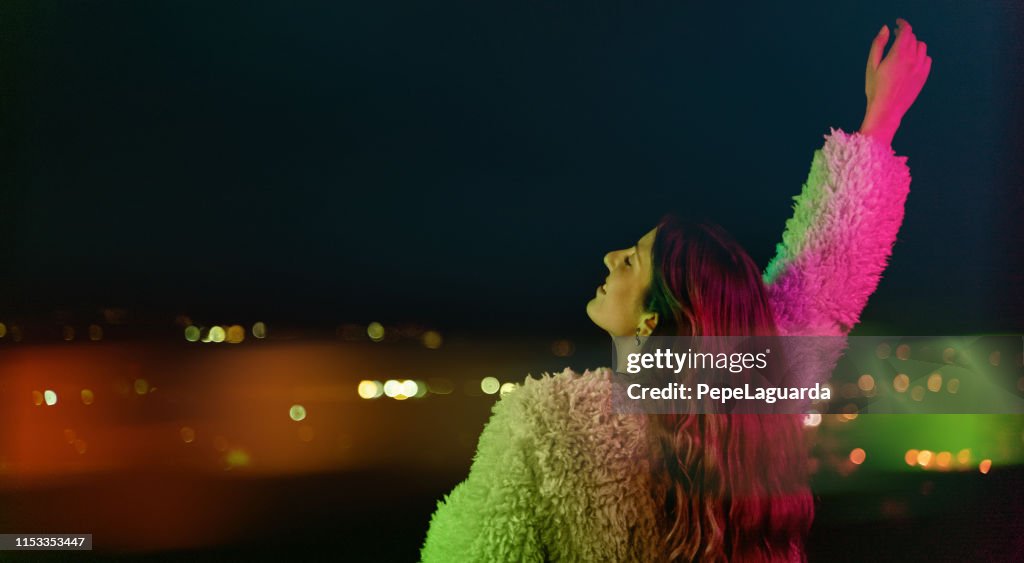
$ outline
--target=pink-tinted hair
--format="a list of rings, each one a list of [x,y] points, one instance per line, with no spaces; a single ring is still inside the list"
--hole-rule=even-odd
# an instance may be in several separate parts
[[[803,545],[813,519],[814,507],[808,484],[807,453],[801,415],[759,414],[679,414],[648,415],[648,435],[652,457],[652,496],[663,511],[659,515],[663,531],[664,553],[666,561],[696,561],[767,562],[805,560]],[[647,310],[660,314],[654,335],[709,336],[775,335],[777,331],[760,271],[742,247],[720,227],[708,223],[683,221],[669,214],[659,223],[652,252],[655,267],[646,302]]]

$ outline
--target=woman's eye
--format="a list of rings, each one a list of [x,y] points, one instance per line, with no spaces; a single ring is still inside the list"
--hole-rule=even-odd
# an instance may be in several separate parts
[[[627,266],[631,266],[630,258],[627,256],[625,259],[625,263]]]

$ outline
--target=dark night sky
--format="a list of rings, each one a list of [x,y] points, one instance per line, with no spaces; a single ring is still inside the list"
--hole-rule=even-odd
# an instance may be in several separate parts
[[[309,321],[419,319],[446,326],[587,331],[584,306],[603,277],[602,253],[631,244],[670,208],[707,216],[729,228],[763,266],[771,256],[817,147],[830,126],[856,130],[864,113],[863,74],[869,43],[882,23],[908,18],[934,60],[931,78],[893,143],[898,154],[908,155],[914,182],[892,264],[864,317],[899,334],[1021,330],[1024,254],[1021,250],[1023,11],[1018,2],[800,2],[782,8],[664,4],[640,8],[612,3],[494,2],[325,2],[312,4],[237,2],[4,2],[0,10],[3,150],[0,309],[27,314],[92,304]]]

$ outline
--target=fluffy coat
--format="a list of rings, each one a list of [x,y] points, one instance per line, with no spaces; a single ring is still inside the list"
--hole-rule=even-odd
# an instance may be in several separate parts
[[[650,499],[649,467],[644,416],[615,414],[611,411],[608,367],[577,374],[567,368],[561,373],[530,378],[496,403],[480,437],[469,476],[439,502],[421,551],[422,562],[573,561],[657,561],[660,535],[656,522],[656,507]],[[807,182],[795,200],[794,213],[763,276],[781,335],[842,335],[851,331],[885,268],[902,221],[911,178],[905,159],[872,137],[832,128],[822,148],[815,152]]]

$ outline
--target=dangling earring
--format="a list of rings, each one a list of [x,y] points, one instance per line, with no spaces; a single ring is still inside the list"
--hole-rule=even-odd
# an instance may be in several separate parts
[[[641,329],[638,327],[636,331],[636,345],[639,347],[641,344],[640,335]]]

